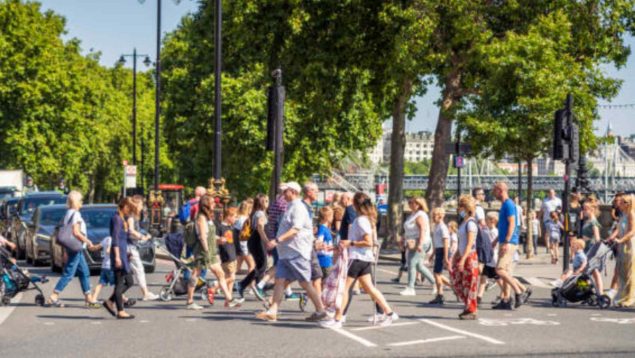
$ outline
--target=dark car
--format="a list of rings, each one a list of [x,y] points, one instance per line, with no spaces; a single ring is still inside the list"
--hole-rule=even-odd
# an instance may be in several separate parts
[[[39,206],[34,213],[30,223],[26,238],[26,259],[27,263],[32,263],[36,266],[50,259],[50,238],[58,225],[63,219],[67,210],[67,206],[62,204]]]
[[[0,206],[0,234],[11,241],[13,219],[17,213],[17,206],[20,198],[12,198],[5,201]]]
[[[0,187],[0,202],[2,202],[11,198],[15,197],[19,193],[16,187]]]
[[[66,203],[66,196],[58,192],[53,191],[51,192],[37,192],[28,194],[20,199],[17,210],[17,215],[15,215],[13,219],[11,240],[17,245],[17,258],[21,259],[25,258],[26,248],[26,240],[29,226],[32,226],[32,220],[34,212],[39,206],[43,206]]]
[[[99,244],[102,240],[110,235],[109,231],[110,221],[112,217],[117,211],[117,206],[110,204],[96,204],[83,206],[80,212],[86,224],[88,238],[95,245]],[[146,272],[154,272],[156,266],[154,241],[150,240],[139,243],[139,253]],[[60,272],[63,267],[66,260],[64,249],[56,242],[57,229],[51,237],[50,245],[51,259],[51,270],[55,272]],[[89,267],[92,271],[96,271],[100,269],[103,258],[102,254],[103,250],[91,251],[85,249],[84,254]]]

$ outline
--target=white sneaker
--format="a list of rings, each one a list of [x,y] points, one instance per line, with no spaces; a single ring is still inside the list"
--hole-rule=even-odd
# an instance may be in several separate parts
[[[320,326],[324,328],[337,329],[342,328],[342,323],[341,321],[337,321],[333,319],[329,319],[331,320],[320,321],[319,324]]]
[[[393,322],[398,320],[399,318],[399,317],[396,312],[393,312],[392,315],[386,315],[386,318],[378,324],[381,326],[384,327],[390,326]]]
[[[187,305],[186,308],[188,310],[202,310],[203,308],[203,307],[199,305],[194,302],[192,303]]]
[[[439,293],[438,292],[436,285],[433,287],[432,295],[435,296]]]
[[[151,292],[147,292],[149,293],[143,297],[142,301],[154,301],[159,299],[159,296]]]
[[[379,322],[383,321],[386,317],[386,315],[384,314],[377,313],[377,314],[369,316],[367,320],[369,323],[376,322],[376,323]]]
[[[611,299],[612,300],[614,299],[617,293],[617,290],[613,289],[608,289],[610,290],[606,291],[606,295],[608,295]]]
[[[342,323],[346,323],[347,319],[346,315],[343,315],[340,321]]]
[[[400,292],[400,295],[405,296],[415,296],[416,294],[416,292],[414,288],[405,288],[404,290]]]

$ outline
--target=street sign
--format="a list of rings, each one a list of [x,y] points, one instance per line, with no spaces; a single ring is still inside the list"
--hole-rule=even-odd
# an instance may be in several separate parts
[[[455,156],[454,159],[454,167],[457,168],[463,168],[465,165],[464,161],[464,157],[462,156]]]
[[[471,144],[467,143],[463,143],[459,144],[460,154],[471,154],[472,150],[472,148]],[[456,142],[452,142],[450,143],[446,143],[445,148],[445,153],[448,154],[457,154],[456,149]]]
[[[124,185],[126,189],[131,188],[136,188],[137,186],[136,180],[137,172],[137,167],[133,165],[126,165],[128,166],[124,166]]]

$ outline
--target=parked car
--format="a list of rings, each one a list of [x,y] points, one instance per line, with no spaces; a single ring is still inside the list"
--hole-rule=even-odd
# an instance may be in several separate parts
[[[12,198],[5,201],[0,206],[0,234],[6,238],[10,240],[11,239],[13,219],[17,212],[17,205],[20,199],[16,197],[17,198]]]
[[[50,192],[37,192],[28,194],[20,199],[17,210],[17,215],[13,218],[11,239],[17,246],[17,259],[24,259],[26,251],[26,240],[29,227],[32,223],[33,214],[38,207],[57,204],[66,204],[66,196],[58,192],[52,191]]]
[[[67,210],[66,205],[60,204],[55,205],[39,206],[35,211],[33,215],[32,220],[29,225],[26,240],[26,259],[27,263],[32,263],[36,266],[46,261],[50,260],[50,238],[56,228],[63,219]]]
[[[12,187],[0,187],[0,202],[2,202],[6,200],[11,198],[18,197],[19,193],[18,189],[16,187],[10,186]]]
[[[87,235],[90,241],[94,244],[99,244],[105,237],[109,236],[110,220],[117,210],[116,205],[108,204],[94,204],[92,205],[86,205],[81,208],[80,212],[87,226]],[[58,244],[56,237],[59,229],[56,229],[51,237],[50,243],[51,261],[51,271],[60,273],[66,261],[65,251],[62,246]],[[153,240],[140,242],[139,247],[140,256],[146,272],[150,273],[154,272],[156,267],[155,248]],[[84,254],[89,267],[93,271],[99,270],[103,259],[102,250],[95,251],[91,251],[84,249]]]

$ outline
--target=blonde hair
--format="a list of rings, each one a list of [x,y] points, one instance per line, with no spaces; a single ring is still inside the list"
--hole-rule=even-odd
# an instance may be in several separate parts
[[[476,204],[474,199],[471,195],[467,195],[463,194],[460,198],[459,197],[458,208],[463,208],[468,212],[468,216],[473,216],[475,212],[476,208]]]
[[[328,216],[333,214],[333,209],[327,206],[320,208],[318,215],[318,219],[320,222],[326,221],[326,219]]]
[[[455,221],[450,221],[448,224],[448,228],[450,232],[455,233],[457,233],[458,229],[458,223]]]
[[[584,250],[586,246],[586,242],[583,240],[578,238],[574,238],[571,240],[571,244],[573,247],[577,247],[580,250]]]
[[[243,201],[242,201],[238,209],[238,215],[241,216],[249,216],[250,213],[253,206],[253,199],[249,198]]]
[[[427,213],[429,210],[426,201],[421,197],[412,197],[411,199],[410,197],[409,203],[414,203],[414,204],[419,206],[420,209],[418,210],[422,210]]]
[[[486,219],[488,220],[492,220],[496,222],[494,223],[498,223],[499,219],[499,214],[495,212],[489,212],[488,214],[487,212]]]
[[[67,206],[68,208],[72,208],[81,206],[82,199],[83,197],[81,193],[77,191],[72,191],[68,194],[67,199]]]
[[[432,216],[439,214],[441,215],[445,215],[445,209],[442,207],[437,207],[432,210]]]

